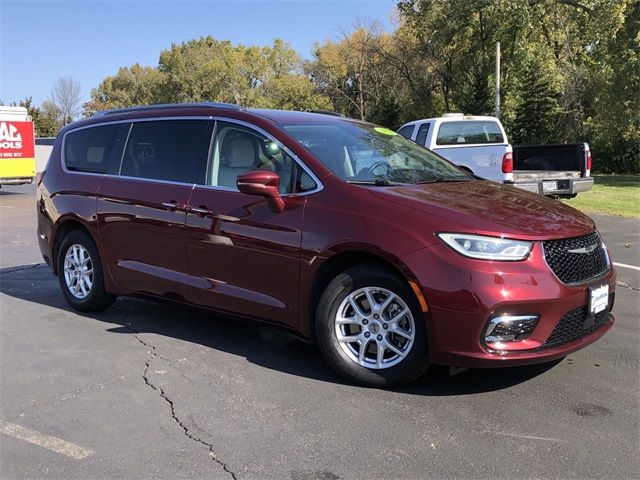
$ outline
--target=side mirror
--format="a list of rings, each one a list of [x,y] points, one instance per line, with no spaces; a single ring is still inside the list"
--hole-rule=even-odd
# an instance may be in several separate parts
[[[236,184],[239,191],[246,194],[265,197],[273,210],[278,214],[284,210],[285,204],[280,194],[279,190],[280,178],[278,174],[267,170],[255,170],[237,176]]]

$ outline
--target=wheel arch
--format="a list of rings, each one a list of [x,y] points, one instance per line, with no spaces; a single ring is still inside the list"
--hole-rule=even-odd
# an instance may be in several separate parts
[[[54,226],[52,234],[53,239],[52,246],[52,258],[51,262],[54,275],[57,275],[59,249],[65,237],[73,230],[81,230],[86,232],[90,236],[97,248],[99,248],[95,237],[91,231],[91,228],[79,218],[75,216],[69,215],[59,219]]]
[[[322,263],[314,272],[307,295],[306,310],[303,320],[302,331],[313,337],[318,303],[323,292],[336,275],[354,266],[368,263],[377,265],[404,280],[414,293],[416,300],[422,307],[424,303],[424,298],[420,299],[418,295],[423,295],[418,286],[417,280],[409,268],[398,258],[382,252],[362,247],[352,248],[347,247],[331,252]]]

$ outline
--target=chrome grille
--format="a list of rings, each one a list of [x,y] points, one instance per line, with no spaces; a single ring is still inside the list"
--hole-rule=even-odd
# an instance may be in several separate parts
[[[607,272],[609,266],[606,252],[601,239],[597,232],[583,236],[567,239],[544,241],[543,246],[546,261],[550,268],[562,282],[568,284],[581,283],[599,276]]]

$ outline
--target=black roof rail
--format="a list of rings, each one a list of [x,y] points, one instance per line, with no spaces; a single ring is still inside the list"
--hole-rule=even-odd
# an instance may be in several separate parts
[[[161,109],[177,109],[189,107],[210,107],[224,109],[240,110],[244,107],[235,104],[219,102],[199,102],[197,103],[182,103],[162,104],[158,104],[138,106],[102,111],[97,112],[92,116],[97,117],[115,114]]]
[[[343,114],[335,111],[315,110],[309,110],[309,113],[313,113],[322,114],[328,115],[342,117],[346,117]]]

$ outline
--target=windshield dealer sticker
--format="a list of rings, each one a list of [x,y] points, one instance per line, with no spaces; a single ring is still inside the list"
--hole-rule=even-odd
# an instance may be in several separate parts
[[[379,133],[385,134],[386,135],[395,136],[398,134],[397,133],[387,128],[383,127],[375,127],[374,130]]]

